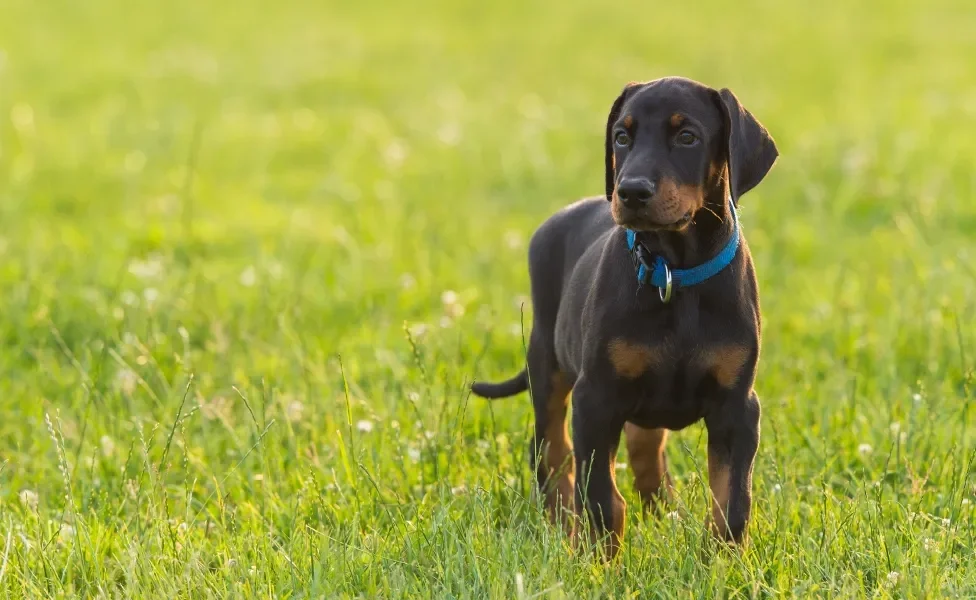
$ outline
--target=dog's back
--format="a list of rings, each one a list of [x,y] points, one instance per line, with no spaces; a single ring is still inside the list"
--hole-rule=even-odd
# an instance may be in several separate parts
[[[615,226],[608,204],[602,196],[581,199],[559,210],[542,223],[532,236],[529,244],[528,255],[533,314],[532,335],[541,338],[550,347],[554,340],[556,321],[561,301],[565,296],[574,268],[587,249],[610,234]],[[527,372],[523,369],[510,379],[497,383],[477,382],[472,385],[472,390],[478,395],[488,398],[502,398],[526,391],[529,387]]]
[[[537,318],[541,315],[552,320],[545,328],[551,330],[554,325],[561,297],[565,294],[565,286],[569,283],[574,267],[587,249],[612,231],[615,225],[608,204],[602,196],[581,200],[561,209],[544,222],[532,236],[528,251],[529,270],[534,313]]]

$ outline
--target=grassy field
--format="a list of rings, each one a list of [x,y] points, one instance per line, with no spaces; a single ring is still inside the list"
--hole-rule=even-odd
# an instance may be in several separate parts
[[[976,169],[976,9],[970,0],[798,3],[610,3],[422,0],[418,2],[242,1],[2,0],[0,21],[0,594],[13,598],[101,597],[457,598],[976,597],[976,410]],[[465,393],[471,379],[509,376],[523,361],[519,308],[527,295],[526,242],[536,226],[559,206],[602,190],[602,138],[606,112],[624,82],[672,74],[731,88],[774,134],[782,156],[769,178],[745,199],[741,213],[763,288],[764,344],[757,386],[764,408],[751,545],[740,555],[714,549],[706,534],[705,435],[698,425],[673,436],[668,451],[679,495],[667,518],[641,520],[628,472],[619,475],[629,506],[625,550],[613,566],[576,553],[544,520],[526,461],[532,412],[525,396],[491,405]]]

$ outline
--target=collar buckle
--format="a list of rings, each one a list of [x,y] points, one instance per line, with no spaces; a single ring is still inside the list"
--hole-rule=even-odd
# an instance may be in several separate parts
[[[642,286],[649,283],[653,283],[658,272],[663,272],[664,284],[661,288],[656,284],[661,302],[667,304],[672,299],[673,281],[671,269],[665,260],[661,256],[651,257],[646,247],[634,236],[630,243],[634,265],[637,272],[638,285]]]
[[[663,288],[659,287],[658,290],[660,299],[663,304],[667,304],[670,302],[672,295],[672,273],[670,268],[665,261],[660,261],[660,265],[663,269],[665,276],[665,285]]]
[[[631,248],[634,265],[637,272],[638,284],[642,286],[652,281],[655,265],[647,249],[635,236],[632,248]]]

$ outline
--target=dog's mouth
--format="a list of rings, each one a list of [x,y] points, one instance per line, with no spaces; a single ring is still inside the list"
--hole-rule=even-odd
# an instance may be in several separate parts
[[[692,211],[688,210],[675,220],[668,222],[662,222],[635,214],[631,215],[618,215],[616,220],[617,224],[635,231],[681,231],[688,227],[692,221],[693,215]]]

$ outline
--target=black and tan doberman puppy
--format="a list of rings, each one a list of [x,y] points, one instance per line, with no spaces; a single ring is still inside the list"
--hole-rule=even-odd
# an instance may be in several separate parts
[[[587,510],[596,535],[609,532],[607,551],[615,555],[623,533],[625,504],[615,484],[615,454],[623,431],[638,490],[645,506],[671,493],[664,452],[667,434],[704,419],[708,436],[708,477],[713,499],[713,530],[722,540],[742,542],[751,508],[751,475],[759,441],[760,403],[753,386],[760,346],[760,316],[757,284],[753,264],[736,216],[735,203],[764,178],[779,155],[772,137],[728,89],[716,90],[685,78],[668,78],[627,86],[612,105],[606,127],[605,150],[606,196],[579,201],[550,217],[533,236],[528,250],[534,315],[525,370],[503,383],[474,383],[473,392],[488,399],[510,396],[531,388],[536,420],[532,457],[550,514],[559,521],[562,509]],[[566,426],[568,393],[573,392],[572,444]]]

